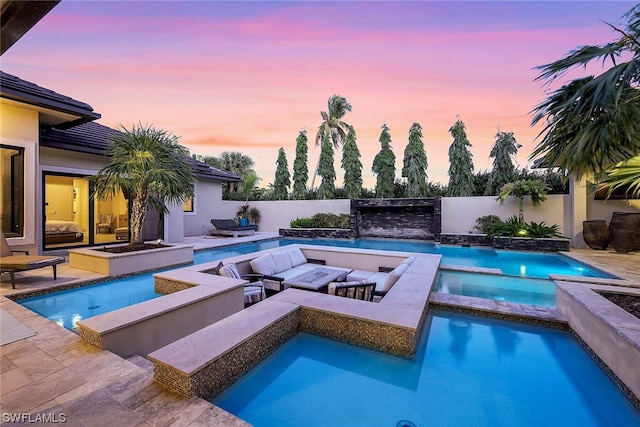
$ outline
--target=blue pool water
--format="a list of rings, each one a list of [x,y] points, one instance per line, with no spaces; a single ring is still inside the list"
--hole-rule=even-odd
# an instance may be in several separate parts
[[[554,282],[550,280],[518,277],[519,276],[503,276],[487,274],[439,270],[433,290],[439,292],[494,300],[549,307],[555,307],[556,288]]]
[[[419,242],[388,240],[360,239],[354,241],[325,239],[278,239],[194,253],[194,263],[198,264],[258,251],[298,243],[361,248],[437,254],[443,255],[441,264],[499,268],[505,273],[519,276],[548,278],[548,274],[600,277],[604,275],[570,259],[559,255],[551,255],[521,252],[498,251],[491,249],[485,249],[441,246],[428,242]],[[73,329],[78,321],[90,317],[160,296],[154,292],[153,274],[145,274],[139,276],[111,281],[96,285],[20,300],[20,304],[68,329]]]
[[[428,317],[416,360],[410,361],[303,333],[297,335],[212,402],[256,426],[396,426],[400,420],[408,420],[418,426],[582,426],[640,426],[640,415],[610,380],[567,332],[533,326],[438,311]]]
[[[603,272],[590,268],[563,255],[497,250],[490,248],[482,248],[447,246],[443,246],[428,242],[403,241],[374,239],[358,239],[354,241],[345,240],[317,239],[310,240],[296,239],[283,239],[285,244],[292,243],[306,243],[330,246],[353,247],[367,249],[375,249],[437,254],[442,256],[441,265],[451,265],[490,268],[500,269],[504,274],[518,276],[541,278],[548,278],[550,274],[592,277],[613,277]]]
[[[76,327],[76,323],[83,319],[108,312],[161,296],[154,291],[154,285],[152,275],[141,275],[124,279],[97,284],[30,298],[22,299],[17,302],[29,309],[57,323],[64,328],[71,330]]]

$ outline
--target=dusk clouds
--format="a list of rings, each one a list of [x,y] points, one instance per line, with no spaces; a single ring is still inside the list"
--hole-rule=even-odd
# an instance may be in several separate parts
[[[458,116],[465,122],[477,170],[492,167],[488,154],[497,130],[513,131],[522,148],[517,158],[521,166],[525,166],[539,128],[531,128],[529,111],[546,96],[533,67],[554,61],[579,45],[607,42],[615,37],[612,30],[601,21],[617,24],[634,2],[247,2],[180,1],[94,2],[63,1],[2,57],[2,70],[87,103],[103,116],[99,122],[108,126],[150,123],[180,136],[180,142],[196,154],[217,155],[224,150],[240,151],[254,158],[263,186],[273,181],[278,148],[284,146],[290,165],[294,161],[296,136],[302,128],[314,136],[330,95],[341,94],[354,106],[344,119],[356,128],[364,169],[365,186],[372,187],[371,162],[379,148],[378,139],[383,122],[389,126],[399,171],[410,124],[421,123],[429,162],[428,179],[447,183],[447,151],[452,139],[448,131]],[[310,147],[310,167],[314,168],[319,149]],[[336,154],[338,185],[343,176]]]

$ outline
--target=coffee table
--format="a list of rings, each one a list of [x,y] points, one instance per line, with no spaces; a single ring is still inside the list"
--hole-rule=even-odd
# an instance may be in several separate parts
[[[284,281],[285,288],[288,287],[326,293],[327,291],[328,284],[333,281],[340,281],[337,279],[345,279],[349,271],[322,267],[318,267],[310,270],[302,274]]]

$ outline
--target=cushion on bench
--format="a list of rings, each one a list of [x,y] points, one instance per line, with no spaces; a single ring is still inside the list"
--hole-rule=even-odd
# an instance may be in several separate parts
[[[383,292],[388,292],[391,288],[397,281],[404,272],[409,268],[410,264],[406,263],[402,263],[389,273],[386,279],[380,288],[376,287],[376,291]]]

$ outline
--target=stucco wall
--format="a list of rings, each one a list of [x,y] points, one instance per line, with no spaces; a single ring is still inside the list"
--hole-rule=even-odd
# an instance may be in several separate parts
[[[494,214],[504,219],[518,214],[518,200],[514,198],[508,198],[502,206],[495,196],[479,196],[477,197],[448,197],[442,198],[442,233],[465,233],[472,232],[478,217]],[[557,224],[561,227],[560,231],[562,235],[567,225],[565,211],[568,195],[549,195],[546,201],[538,207],[533,207],[530,202],[530,198],[525,198],[524,210],[525,222],[545,222],[549,225]]]
[[[33,254],[38,252],[36,227],[40,225],[40,216],[36,214],[37,202],[40,193],[39,188],[39,183],[36,178],[38,169],[38,153],[37,146],[39,135],[39,127],[38,112],[32,109],[24,108],[14,105],[9,101],[3,99],[0,103],[0,141],[4,144],[24,149],[25,161],[24,177],[25,199],[24,236],[7,239],[9,244],[13,249],[28,250]]]
[[[192,236],[205,235],[209,230],[213,228],[210,222],[212,218],[232,218],[237,208],[233,208],[233,215],[229,215],[226,210],[222,213],[223,207],[227,202],[222,201],[222,184],[218,181],[208,181],[199,181],[196,186],[196,195],[194,199],[194,207],[193,212],[185,212],[183,221],[184,225],[184,236]],[[239,201],[234,203],[239,205]]]
[[[276,232],[281,228],[289,228],[291,219],[306,217],[310,217],[314,214],[320,212],[324,213],[345,214],[350,214],[350,199],[336,199],[334,200],[297,200],[275,201],[251,201],[249,204],[258,208],[261,214],[261,219],[259,226],[259,231],[271,231]],[[234,218],[239,206],[244,203],[240,201],[222,201],[219,206],[216,203],[215,218]],[[208,229],[212,228],[207,220],[209,225]]]
[[[589,197],[587,204],[587,215],[590,220],[603,219],[609,223],[611,219],[613,212],[640,212],[640,200],[625,201],[621,200],[610,200],[606,201],[598,200],[593,200],[593,197]]]

